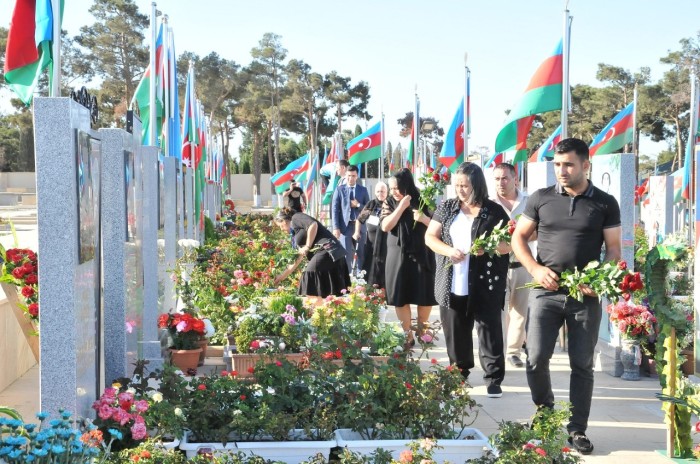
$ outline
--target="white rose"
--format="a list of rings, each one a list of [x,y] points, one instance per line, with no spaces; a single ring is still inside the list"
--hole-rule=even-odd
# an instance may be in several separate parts
[[[153,401],[157,403],[162,401],[163,399],[163,395],[159,392],[157,392],[152,395],[152,397]]]
[[[183,415],[183,411],[178,407],[177,406],[174,410],[174,414],[179,417],[181,417]]]
[[[284,342],[280,342],[278,346],[280,351],[284,351],[286,347],[286,344]]]

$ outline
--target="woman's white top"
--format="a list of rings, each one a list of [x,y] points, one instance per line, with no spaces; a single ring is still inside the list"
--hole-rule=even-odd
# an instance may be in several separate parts
[[[450,226],[449,232],[453,243],[453,247],[463,252],[466,256],[464,260],[458,263],[453,263],[453,273],[451,291],[454,295],[463,296],[468,295],[468,273],[470,256],[469,251],[472,245],[471,232],[474,219],[461,211]]]

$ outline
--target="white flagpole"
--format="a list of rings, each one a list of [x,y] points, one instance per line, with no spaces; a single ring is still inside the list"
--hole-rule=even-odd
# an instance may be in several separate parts
[[[60,83],[61,79],[61,23],[60,0],[51,0],[52,16],[52,62],[52,70],[50,94],[51,97],[60,97],[60,91],[61,87]]]
[[[695,149],[697,137],[698,117],[698,100],[696,74],[692,70],[690,76],[691,93],[689,129],[688,133],[690,149],[686,156],[691,158],[685,161],[689,163],[690,177],[688,187],[688,194],[687,207],[689,215],[688,224],[688,239],[690,244],[694,246],[693,242],[695,235],[694,227],[695,223],[694,216],[695,218],[694,206],[697,207],[693,200],[695,192],[694,193],[696,179],[694,180],[695,167],[694,164],[696,150]]]
[[[149,61],[150,69],[149,108],[149,145],[154,146],[156,145],[156,137],[157,131],[156,126],[157,122],[156,115],[156,82],[157,78],[156,59],[157,22],[157,17],[156,2],[151,2],[151,16],[150,20],[151,34],[150,59]]]
[[[166,84],[169,88],[170,76],[170,72],[168,60],[169,48],[169,38],[168,15],[164,15],[162,20],[163,26],[163,40],[161,56],[161,60],[163,63],[163,96],[162,94],[164,110],[162,138],[163,142],[162,147],[162,152],[164,156],[169,156],[169,150],[170,138],[168,121],[171,113],[169,93],[169,89],[166,88]]]
[[[420,149],[419,145],[420,133],[420,129],[419,106],[420,106],[419,99],[417,92],[417,85],[416,83],[415,90],[414,118],[413,124],[414,134],[413,144],[414,148],[413,159],[411,160],[412,164],[412,169],[415,173],[416,163]]]
[[[638,147],[637,132],[638,96],[638,86],[636,82],[635,84],[633,95],[633,134],[632,149],[632,153],[636,156],[638,156]]]
[[[564,23],[563,46],[563,69],[562,90],[561,131],[561,138],[562,140],[568,137],[568,114],[570,106],[569,101],[569,58],[570,26],[570,18],[568,6],[568,0],[565,0]]]
[[[467,161],[469,156],[468,147],[468,142],[470,130],[469,123],[470,125],[469,116],[469,102],[470,88],[469,90],[470,82],[470,70],[467,64],[468,54],[466,51],[464,55],[465,79],[464,97],[463,106],[463,123],[464,127],[463,131],[464,147],[464,161]]]
[[[383,173],[385,154],[385,144],[384,121],[384,114],[382,111],[381,120],[381,130],[380,153],[379,168],[378,179],[381,181],[383,178]]]

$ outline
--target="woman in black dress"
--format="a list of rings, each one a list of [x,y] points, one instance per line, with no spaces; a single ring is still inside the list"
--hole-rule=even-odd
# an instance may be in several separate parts
[[[331,232],[315,219],[303,213],[296,212],[288,207],[280,210],[275,218],[275,223],[287,234],[292,233],[294,242],[299,251],[300,258],[279,276],[275,280],[275,285],[287,278],[299,265],[304,257],[308,258],[308,262],[305,267],[300,280],[298,294],[303,295],[324,298],[330,295],[340,296],[342,291],[350,287],[350,278],[345,259],[345,253],[344,249]]]
[[[425,246],[425,232],[430,221],[429,212],[425,209],[419,209],[419,193],[410,171],[404,168],[389,179],[389,196],[383,205],[381,216],[381,230],[387,233],[387,249],[385,271],[387,302],[395,307],[396,313],[407,336],[408,345],[413,346],[415,341],[411,328],[411,304],[417,305],[417,327],[416,334],[420,335],[429,317],[432,306],[436,304],[434,288],[435,258],[433,252]]]
[[[356,222],[355,234],[352,236],[356,241],[360,239],[361,235],[361,226],[364,224],[367,228],[366,241],[364,249],[364,259],[362,269],[365,272],[364,277],[368,284],[384,289],[385,280],[386,234],[382,233],[379,226],[379,218],[381,214],[382,206],[387,197],[388,191],[388,186],[381,181],[376,184],[374,189],[375,199],[369,201],[360,213]]]

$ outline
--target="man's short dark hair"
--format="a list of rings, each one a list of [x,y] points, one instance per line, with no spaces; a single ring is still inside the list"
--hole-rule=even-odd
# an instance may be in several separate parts
[[[345,159],[340,159],[339,161],[338,159],[339,166],[343,166],[347,167],[350,166],[349,162]]]
[[[589,149],[587,144],[583,140],[575,138],[568,138],[560,141],[556,146],[555,150],[555,154],[563,154],[568,153],[573,151],[578,156],[581,161],[589,160]]]
[[[349,172],[359,172],[358,167],[354,165],[348,165],[347,170]]]
[[[497,164],[494,169],[494,170],[499,169],[501,169],[505,171],[509,171],[513,176],[516,176],[516,172],[515,167],[511,164],[506,162],[502,162],[502,163]]]

